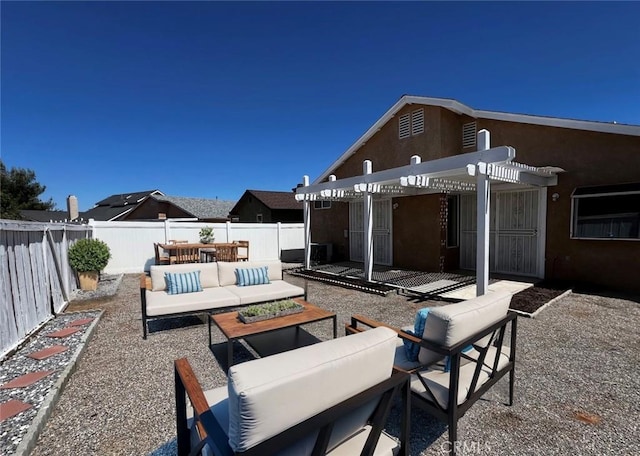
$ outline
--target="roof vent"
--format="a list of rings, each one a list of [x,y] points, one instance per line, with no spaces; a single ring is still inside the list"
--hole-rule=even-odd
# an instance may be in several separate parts
[[[473,122],[467,123],[463,125],[462,140],[462,144],[463,148],[472,147],[476,146],[476,133],[477,125],[475,121]]]

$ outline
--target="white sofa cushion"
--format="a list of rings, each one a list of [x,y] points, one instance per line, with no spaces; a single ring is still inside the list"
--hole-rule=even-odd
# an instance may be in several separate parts
[[[234,451],[242,452],[342,401],[390,377],[392,369],[397,337],[395,332],[387,328],[376,329],[324,342],[233,366],[229,370],[228,380],[229,398],[229,444]],[[358,419],[347,417],[332,440],[334,445],[364,426],[365,413],[356,414]]]
[[[490,326],[506,316],[510,305],[512,294],[506,291],[491,291],[482,296],[458,303],[432,308],[427,317],[423,335],[423,339],[437,343],[446,347],[450,347]],[[428,349],[421,347],[418,357],[420,363],[427,364],[444,358],[444,357]],[[484,346],[489,341],[487,336],[478,343]]]
[[[146,308],[147,316],[153,316],[166,315],[184,312],[190,312],[240,305],[240,298],[232,293],[224,287],[215,287],[213,288],[204,288],[199,292],[190,293],[175,295],[170,295],[165,291],[154,291],[146,290]]]
[[[155,265],[150,266],[150,275],[152,283],[152,291],[161,291],[166,290],[166,284],[164,275],[166,272],[173,273],[182,273],[196,271],[201,271],[200,276],[200,281],[203,288],[219,287],[218,275],[218,271],[216,263],[198,263],[196,264]]]
[[[268,266],[268,276],[270,281],[278,280],[282,280],[282,265],[280,260],[268,260],[264,261],[254,261],[232,262],[216,262],[218,269],[219,286],[237,285],[237,280],[235,270]]]
[[[240,287],[236,285],[225,286],[224,289],[228,290],[239,298],[241,305],[251,304],[259,302],[276,300],[288,298],[294,296],[300,296],[304,295],[304,289],[300,287],[290,284],[283,280],[276,280],[268,284],[247,286]]]
[[[411,382],[411,388],[412,392],[419,394],[425,399],[431,401],[431,397],[426,392],[424,386],[418,377],[419,374],[425,381],[441,407],[446,408],[448,403],[449,395],[450,373],[446,372],[439,368],[435,368],[412,375]],[[470,390],[473,377],[477,364],[474,362],[469,362],[460,366],[457,402],[458,406],[464,402]],[[474,391],[476,391],[488,380],[492,370],[496,354],[498,351],[496,347],[489,347]],[[503,346],[501,352],[498,362],[498,370],[504,368],[509,361],[510,346]],[[466,354],[475,359],[480,355],[476,350],[472,350]]]

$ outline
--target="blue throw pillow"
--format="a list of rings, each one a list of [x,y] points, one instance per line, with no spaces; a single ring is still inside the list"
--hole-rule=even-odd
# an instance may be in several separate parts
[[[167,286],[167,294],[176,294],[196,292],[202,291],[202,288],[200,280],[200,270],[182,273],[165,273],[165,279]]]
[[[410,334],[412,334],[422,339],[427,318],[430,308],[423,308],[417,312],[414,324],[414,331],[406,331]],[[406,356],[409,361],[418,361],[418,356],[420,349],[419,345],[405,339],[403,339],[405,350]]]
[[[268,265],[263,267],[253,268],[239,269],[235,269],[235,272],[238,286],[248,286],[264,284],[268,284],[270,283],[268,275]]]

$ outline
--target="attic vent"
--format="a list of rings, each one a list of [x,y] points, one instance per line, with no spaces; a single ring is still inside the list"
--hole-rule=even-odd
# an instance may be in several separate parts
[[[420,109],[412,112],[411,117],[411,132],[412,136],[420,134],[424,132],[424,109]]]
[[[399,117],[399,139],[409,138],[410,134],[410,114],[407,113]]]
[[[463,148],[472,147],[476,146],[476,129],[477,127],[476,122],[471,122],[463,125],[462,144]]]

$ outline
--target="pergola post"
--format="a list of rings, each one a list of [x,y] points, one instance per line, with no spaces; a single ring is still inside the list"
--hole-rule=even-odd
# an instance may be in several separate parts
[[[479,162],[476,168],[476,173],[477,183],[476,187],[477,199],[477,240],[476,273],[476,295],[481,296],[487,293],[489,278],[489,259],[490,237],[490,183],[487,163]],[[488,150],[490,147],[490,134],[488,130],[483,129],[478,132],[478,150]]]
[[[363,195],[363,208],[364,214],[363,218],[364,224],[364,255],[365,277],[366,281],[371,281],[373,264],[373,240],[372,236],[373,220],[373,214],[372,193],[370,192],[369,185],[366,183]],[[372,174],[372,162],[366,159],[363,163],[363,175]]]
[[[310,237],[310,201],[306,198],[303,203],[303,210],[304,232],[304,241],[305,247],[304,268],[306,269],[310,269],[310,258],[311,254]],[[308,188],[309,184],[309,176],[305,175],[303,178],[303,186]]]

